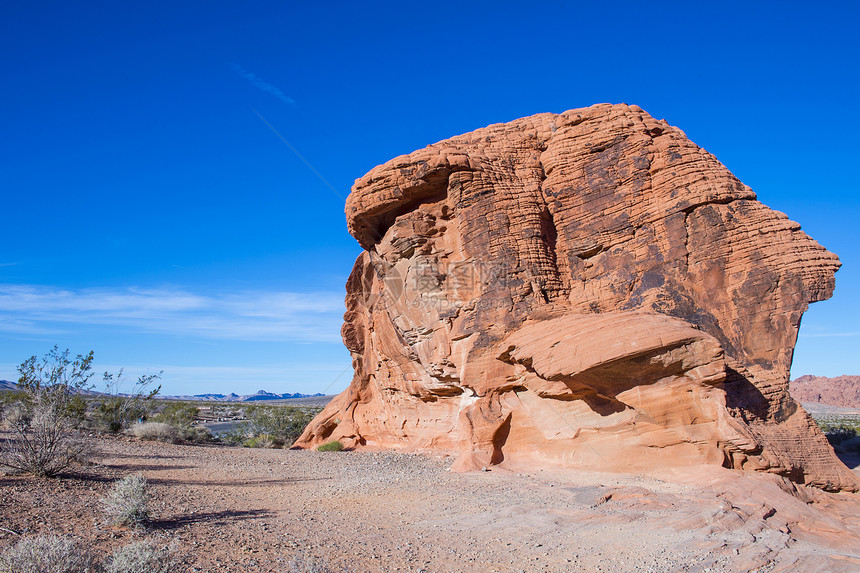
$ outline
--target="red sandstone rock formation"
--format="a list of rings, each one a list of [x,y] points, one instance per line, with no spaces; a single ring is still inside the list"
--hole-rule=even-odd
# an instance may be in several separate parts
[[[364,248],[348,280],[343,338],[352,355],[355,374],[351,385],[316,418],[295,445],[308,448],[334,438],[351,447],[456,452],[455,469],[549,464],[621,471],[704,464],[770,472],[828,489],[858,489],[857,478],[840,463],[808,414],[788,394],[788,374],[801,316],[808,304],[831,297],[839,259],[800,231],[799,225],[755,200],[755,194],[711,155],[687,139],[683,132],[633,106],[603,104],[558,114],[540,114],[455,137],[380,165],[355,183],[346,207],[349,230]]]
[[[790,392],[793,398],[799,402],[813,402],[841,407],[854,408],[860,408],[860,376],[845,375],[831,378],[805,375],[790,382]]]

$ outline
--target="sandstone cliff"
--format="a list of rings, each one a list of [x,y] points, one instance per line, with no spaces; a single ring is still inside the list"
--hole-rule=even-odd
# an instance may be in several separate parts
[[[355,183],[346,205],[348,228],[364,249],[348,280],[343,338],[353,357],[354,377],[351,385],[318,416],[295,445],[307,448],[335,438],[351,447],[449,451],[457,454],[456,469],[546,464],[625,471],[702,464],[771,472],[828,489],[857,489],[857,478],[839,462],[811,418],[788,394],[789,367],[801,317],[809,303],[831,297],[839,261],[781,213],[769,209],[713,156],[695,145],[680,130],[655,119],[636,106],[603,104],[558,114],[540,114],[455,137],[381,164]]]

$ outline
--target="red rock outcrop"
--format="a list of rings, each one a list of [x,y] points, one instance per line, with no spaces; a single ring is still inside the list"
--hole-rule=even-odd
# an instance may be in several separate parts
[[[853,408],[860,408],[860,376],[852,375],[844,375],[832,378],[804,375],[790,382],[790,392],[793,398],[799,402],[813,402],[840,407]]]
[[[812,420],[788,393],[789,367],[802,313],[811,303],[831,296],[838,259],[802,232],[798,224],[756,201],[755,193],[677,129],[633,106],[603,104],[558,114],[540,114],[455,137],[380,165],[355,183],[346,205],[349,230],[364,248],[348,280],[343,338],[353,357],[354,381],[308,427],[295,446],[310,447],[334,438],[351,447],[449,451],[457,454],[455,469],[546,464],[617,470],[648,470],[670,465],[714,464],[738,469],[767,471],[828,489],[858,489],[857,478],[840,463]]]

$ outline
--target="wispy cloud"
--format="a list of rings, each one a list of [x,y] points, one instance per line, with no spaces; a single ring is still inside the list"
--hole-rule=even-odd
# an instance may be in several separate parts
[[[292,292],[248,291],[207,294],[190,292],[184,289],[94,288],[77,290],[28,285],[0,284],[0,331],[19,333],[46,334],[67,331],[76,325],[102,325],[145,332],[216,339],[314,341],[337,342],[343,309],[343,294],[339,292],[296,293]]]
[[[841,337],[853,337],[860,336],[860,331],[850,332],[829,332],[807,333],[801,332],[798,337],[805,338],[818,338]]]
[[[295,105],[297,103],[277,87],[261,79],[255,74],[244,69],[237,64],[233,63],[226,64],[236,73],[248,81],[257,88],[276,97],[284,103]]]

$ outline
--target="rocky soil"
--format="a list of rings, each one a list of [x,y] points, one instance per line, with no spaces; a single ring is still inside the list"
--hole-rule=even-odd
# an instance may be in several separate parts
[[[288,571],[286,564],[295,554],[327,558],[331,565],[371,572],[652,571],[857,571],[860,567],[860,498],[855,494],[828,494],[795,486],[766,475],[751,475],[715,468],[656,477],[563,470],[514,473],[499,470],[458,473],[446,471],[453,458],[385,452],[316,452],[171,445],[120,438],[103,438],[93,465],[81,467],[60,479],[38,480],[24,476],[0,476],[0,547],[8,546],[24,535],[50,531],[68,533],[90,541],[102,552],[145,536],[176,540],[192,571]],[[142,472],[151,483],[153,520],[145,533],[104,525],[98,502],[115,479],[134,472]]]

